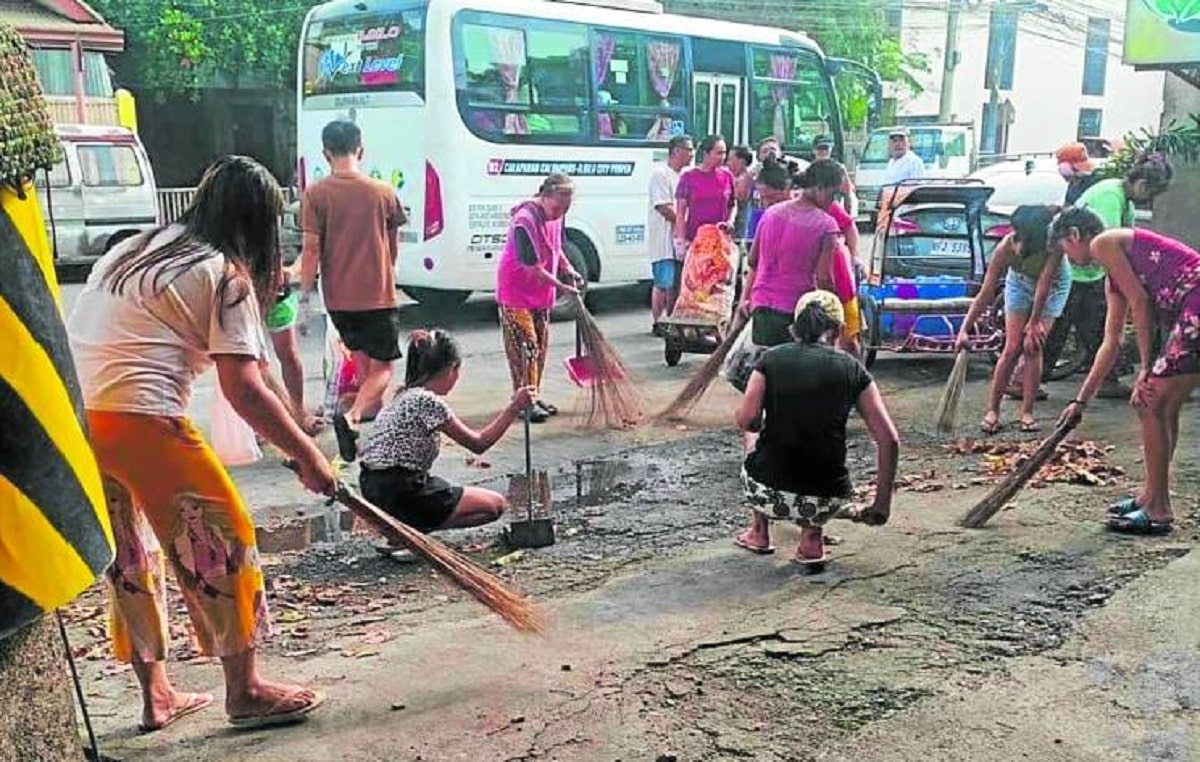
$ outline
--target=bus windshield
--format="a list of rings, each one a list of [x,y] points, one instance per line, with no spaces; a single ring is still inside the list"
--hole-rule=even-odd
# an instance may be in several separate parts
[[[781,142],[785,150],[809,152],[816,137],[835,132],[839,126],[832,85],[819,56],[812,51],[801,49],[754,48],[753,53],[753,81],[750,114],[750,141],[756,144],[766,138],[773,137]]]
[[[306,29],[303,47],[303,92],[305,97],[383,91],[406,91],[424,95],[425,4],[394,5],[368,12],[349,11],[315,15]]]

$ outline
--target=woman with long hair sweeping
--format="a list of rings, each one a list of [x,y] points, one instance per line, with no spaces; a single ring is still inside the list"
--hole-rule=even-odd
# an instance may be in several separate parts
[[[225,708],[232,725],[260,727],[299,720],[321,703],[321,696],[301,686],[269,682],[259,674],[256,653],[269,627],[252,517],[227,472],[186,414],[195,378],[215,364],[222,392],[251,427],[298,463],[301,482],[314,493],[333,494],[336,481],[330,463],[290,415],[286,392],[264,374],[267,347],[260,305],[272,303],[281,265],[278,228],[284,197],[270,173],[250,158],[233,156],[220,159],[205,172],[193,201],[178,223],[131,238],[98,259],[69,320],[70,343],[79,372],[93,449],[120,510],[112,511],[113,521],[127,523],[115,534],[125,557],[149,557],[161,569],[166,548],[203,653],[222,659],[226,686]],[[156,730],[213,702],[212,695],[178,692],[167,678],[168,614],[166,594],[158,581],[144,590],[109,582],[114,650],[117,659],[131,663],[143,692],[142,729]]]
[[[497,270],[496,300],[499,307],[502,333],[514,391],[531,386],[535,391],[535,401],[524,413],[532,423],[542,423],[558,412],[558,408],[540,399],[541,384],[548,353],[550,316],[558,292],[578,295],[583,278],[572,266],[563,251],[564,221],[573,199],[574,187],[572,180],[564,174],[552,174],[543,181],[536,198],[523,202],[513,209],[506,242]]]
[[[1050,235],[1074,265],[1099,265],[1108,273],[1107,310],[1104,338],[1085,382],[1060,416],[1062,421],[1081,417],[1115,363],[1125,333],[1126,317],[1132,314],[1140,367],[1130,398],[1140,421],[1145,467],[1145,484],[1138,495],[1121,501],[1110,508],[1109,528],[1115,532],[1143,535],[1161,535],[1171,533],[1174,519],[1169,484],[1170,466],[1179,441],[1181,408],[1200,381],[1200,253],[1180,241],[1147,230],[1122,228],[1106,231],[1103,220],[1088,209],[1068,208],[1054,222]],[[1155,321],[1169,332],[1158,358],[1152,358],[1152,331]]]
[[[746,498],[752,510],[751,526],[734,540],[738,546],[758,554],[773,553],[769,531],[769,520],[793,518],[801,528],[801,539],[794,561],[818,572],[827,560],[822,526],[841,511],[853,492],[846,460],[846,426],[850,412],[857,409],[877,446],[876,494],[872,507],[850,510],[850,518],[875,527],[887,523],[890,513],[899,448],[898,434],[870,374],[854,357],[834,347],[845,325],[841,300],[831,292],[813,289],[799,299],[791,329],[793,341],[768,350],[758,362],[736,416],[737,426],[757,439],[743,464],[742,475]]]
[[[1033,411],[1043,367],[1043,341],[1035,340],[1027,327],[1035,301],[1041,302],[1038,335],[1045,337],[1062,314],[1072,287],[1070,272],[1060,257],[1052,256],[1048,240],[1048,228],[1060,207],[1027,205],[1016,208],[1011,217],[1012,231],[1002,240],[993,253],[980,290],[975,297],[956,338],[956,346],[961,351],[969,345],[969,331],[984,310],[991,305],[1002,278],[1004,286],[1005,324],[1005,345],[997,362],[990,387],[986,411],[980,426],[984,433],[993,434],[1001,430],[1000,405],[1018,359],[1022,359],[1024,368],[1020,417],[1020,431],[1030,432],[1040,430]],[[1043,277],[1047,268],[1052,272]]]
[[[801,177],[802,192],[797,198],[775,204],[766,211],[758,224],[749,257],[742,309],[752,317],[752,341],[759,346],[770,347],[790,341],[789,331],[795,306],[802,295],[817,288],[833,289],[833,260],[839,228],[837,222],[826,211],[841,188],[846,171],[836,162],[826,160],[812,163]]]

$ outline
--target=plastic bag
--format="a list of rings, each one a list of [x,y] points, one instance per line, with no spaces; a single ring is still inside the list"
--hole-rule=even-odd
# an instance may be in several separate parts
[[[746,324],[732,346],[722,366],[720,376],[740,392],[744,393],[748,384],[749,379],[760,357],[766,348],[754,344],[752,338],[752,317]]]
[[[263,457],[254,431],[236,411],[218,386],[214,394],[211,422],[213,449],[224,465],[231,467],[246,465],[256,462]]]

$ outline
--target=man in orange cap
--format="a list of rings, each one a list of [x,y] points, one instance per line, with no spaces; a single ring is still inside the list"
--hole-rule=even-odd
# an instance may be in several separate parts
[[[1095,173],[1096,163],[1089,155],[1086,145],[1080,142],[1075,142],[1063,146],[1056,151],[1055,156],[1059,164],[1060,173],[1068,183],[1068,187],[1065,199],[1066,204],[1071,205],[1092,185],[1100,179]]]

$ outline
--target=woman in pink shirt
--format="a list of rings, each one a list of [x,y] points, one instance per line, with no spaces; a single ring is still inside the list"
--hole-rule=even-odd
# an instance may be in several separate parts
[[[736,209],[735,181],[733,175],[724,165],[727,152],[725,140],[720,135],[710,135],[700,142],[701,162],[699,166],[684,172],[675,191],[677,204],[675,238],[678,259],[683,260],[688,247],[695,239],[697,231],[704,225],[730,225]]]
[[[572,267],[562,249],[565,216],[571,205],[574,189],[572,180],[564,174],[551,174],[542,184],[536,198],[522,203],[513,209],[506,243],[498,265],[496,297],[514,392],[525,387],[532,387],[540,394],[541,382],[548,353],[550,313],[558,292],[576,294],[583,279]],[[533,423],[541,423],[559,411],[555,406],[538,399],[525,413]]]
[[[833,262],[840,233],[838,223],[825,211],[832,203],[844,180],[845,172],[841,165],[831,160],[813,162],[801,177],[802,194],[795,199],[777,204],[767,210],[758,226],[750,253],[743,308],[753,319],[752,340],[759,346],[775,346],[791,341],[789,330],[795,306],[802,295],[817,288],[834,289]]]

